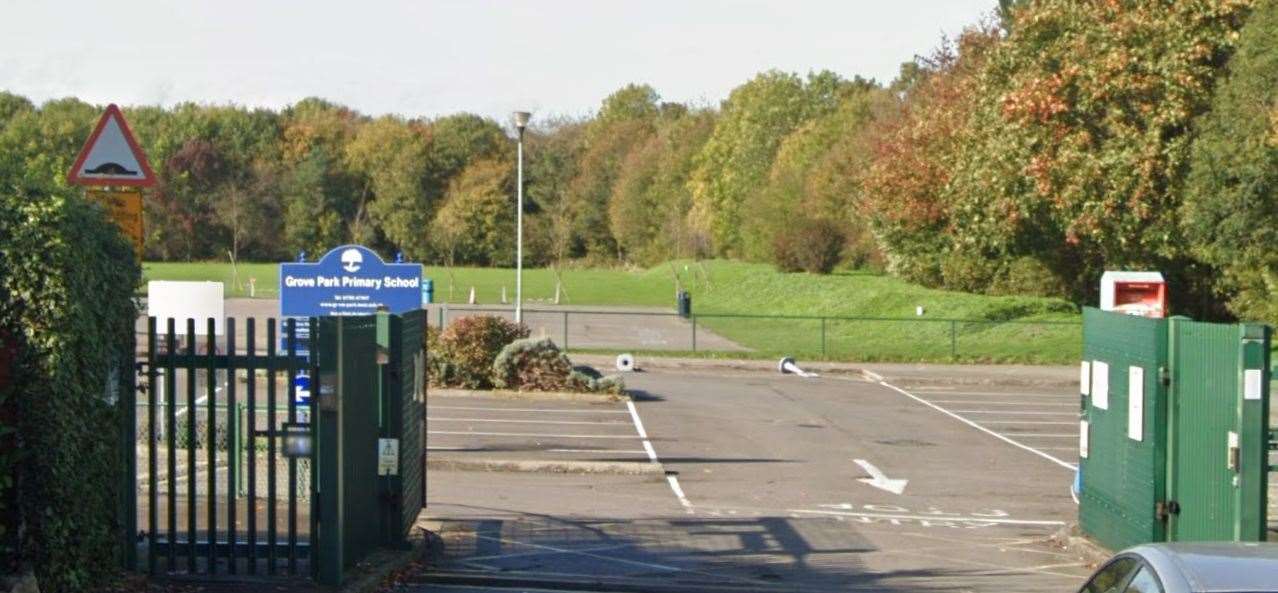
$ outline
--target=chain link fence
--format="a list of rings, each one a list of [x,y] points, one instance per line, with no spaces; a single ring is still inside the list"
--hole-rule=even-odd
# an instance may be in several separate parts
[[[564,350],[685,353],[701,355],[759,357],[785,355],[815,359],[861,361],[1004,362],[1073,364],[1081,355],[1082,326],[1080,322],[1052,320],[978,320],[919,317],[911,318],[824,316],[789,316],[725,313],[694,313],[684,317],[672,312],[616,308],[524,308],[521,314],[533,337],[551,338]],[[462,316],[493,315],[514,320],[514,307],[431,305],[430,322],[442,328]]]

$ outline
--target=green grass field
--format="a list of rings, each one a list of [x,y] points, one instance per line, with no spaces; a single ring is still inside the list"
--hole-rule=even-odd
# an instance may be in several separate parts
[[[682,287],[692,293],[696,313],[820,316],[915,317],[915,306],[924,306],[927,318],[1003,321],[1012,319],[1075,320],[1079,317],[1071,304],[1063,300],[1027,297],[997,297],[928,289],[889,276],[862,272],[839,272],[827,276],[777,273],[770,265],[717,260],[700,263],[681,261],[644,270],[597,269],[564,270],[562,304],[585,306],[637,306],[675,308],[675,276]],[[211,280],[225,283],[228,297],[250,297],[269,298],[278,297],[278,264],[212,263],[146,263],[143,272],[146,280]],[[473,286],[479,304],[499,305],[503,286],[509,300],[514,298],[515,274],[511,269],[455,268],[451,277],[442,267],[426,266],[425,275],[434,281],[437,302],[465,303]],[[529,307],[553,303],[555,280],[550,269],[525,269],[524,274],[524,299]]]
[[[678,261],[645,270],[573,269],[564,271],[561,303],[579,306],[643,306],[674,310],[676,284],[691,292],[698,323],[755,351],[736,356],[771,357],[779,353],[810,359],[858,360],[1071,363],[1078,359],[1082,335],[1074,305],[1059,299],[985,296],[929,289],[883,275],[861,272],[840,272],[828,276],[778,273],[769,265],[717,260],[704,262]],[[151,263],[144,267],[146,279],[222,281],[229,296],[278,297],[278,264]],[[434,281],[436,301],[465,303],[473,286],[479,304],[499,305],[503,286],[510,300],[515,294],[513,269],[455,268],[450,275],[444,268],[427,266],[425,275]],[[553,306],[555,279],[549,269],[527,269],[523,275],[526,306]],[[915,313],[919,305],[926,313],[921,319]]]

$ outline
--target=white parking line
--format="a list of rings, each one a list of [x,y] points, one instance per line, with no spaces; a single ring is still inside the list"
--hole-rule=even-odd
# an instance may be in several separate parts
[[[645,451],[649,458],[652,463],[659,463],[658,458],[654,449],[651,444],[649,440],[644,440],[643,443]]]
[[[505,419],[463,418],[459,418],[428,416],[426,420],[433,421],[476,422],[503,423],[532,424],[563,425],[626,425],[629,423],[622,421],[555,421],[533,420]]]
[[[667,475],[667,480],[672,490],[678,499],[681,505],[690,512],[692,512],[692,505],[685,495],[678,481],[676,476],[671,475]]]
[[[526,437],[563,438],[602,439],[632,439],[635,438],[628,435],[597,435],[563,434],[521,433],[491,432],[453,431],[428,431],[428,434],[445,435],[499,436]]]
[[[1040,449],[1026,445],[959,415],[956,411],[951,411],[905,390],[890,384],[885,381],[879,381],[879,385],[891,389],[920,403],[955,419],[976,429],[1023,450],[1030,452],[1070,470],[1077,470],[1077,466],[1062,460]]]
[[[1023,420],[990,420],[988,421],[984,421],[985,424],[1001,424],[1024,425],[1067,425],[1076,426],[1078,422],[1070,421],[1045,421]]]
[[[976,396],[996,396],[1019,397],[1077,397],[1077,394],[1030,393],[1024,392],[993,392],[985,391],[981,392],[971,391],[951,391],[934,388],[920,388],[915,388],[915,390],[928,395],[953,395]]]
[[[989,414],[1012,415],[1036,415],[1059,416],[1077,416],[1077,412],[1055,412],[1033,411],[1018,411],[996,410],[952,410],[956,413],[965,414]]]
[[[932,515],[893,514],[853,512],[847,511],[832,511],[793,509],[788,509],[792,513],[815,514],[837,516],[860,517],[905,520],[916,520],[964,522],[1016,525],[1031,525],[1054,526],[1064,525],[1064,521],[1044,520],[1025,520],[1005,518],[994,518],[951,516],[940,517]]]
[[[593,410],[571,409],[527,408],[482,407],[458,406],[454,406],[433,404],[428,407],[432,409],[470,410],[475,411],[516,412],[539,413],[577,413],[600,414],[628,414],[623,410]]]
[[[929,400],[935,403],[956,403],[972,405],[997,405],[1020,406],[1051,407],[1078,407],[1078,403],[1046,403],[1019,401],[1015,402],[985,401],[955,400]]]
[[[1050,438],[1071,438],[1075,439],[1079,438],[1079,434],[1049,434],[1041,433],[1019,432],[1008,432],[1007,435],[1021,437]]]
[[[643,439],[648,439],[648,437],[633,401],[627,401],[628,410],[638,434]]]
[[[604,454],[644,454],[645,450],[622,450],[600,449],[547,449],[548,452],[577,453]]]
[[[652,445],[644,428],[642,421],[632,400],[627,401],[628,410],[634,423],[637,433],[643,440],[643,446],[649,458],[652,463],[659,463],[659,459]],[[676,476],[667,474],[667,482],[683,508],[690,514],[694,513],[693,506],[686,496],[680,485]]]

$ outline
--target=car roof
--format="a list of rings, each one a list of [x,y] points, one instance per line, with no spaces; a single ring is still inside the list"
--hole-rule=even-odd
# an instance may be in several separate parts
[[[1278,543],[1213,542],[1209,543],[1174,543],[1142,545],[1130,551],[1144,557],[1161,576],[1173,571],[1183,576],[1189,589],[1196,592],[1278,592]]]

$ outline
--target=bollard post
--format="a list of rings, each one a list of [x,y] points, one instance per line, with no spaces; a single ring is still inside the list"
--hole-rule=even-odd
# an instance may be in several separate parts
[[[562,349],[566,352],[568,349],[568,335],[569,317],[569,313],[566,309],[563,313],[563,345]]]
[[[951,320],[950,325],[951,359],[956,361],[957,357],[956,338],[957,320]]]

